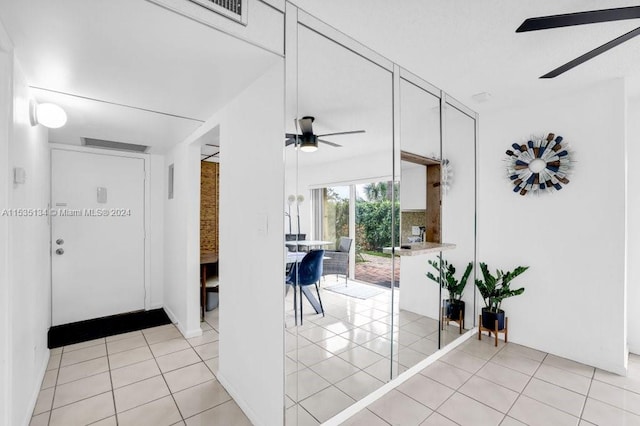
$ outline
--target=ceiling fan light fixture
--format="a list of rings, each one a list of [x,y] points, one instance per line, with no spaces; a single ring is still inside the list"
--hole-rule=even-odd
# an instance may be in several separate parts
[[[300,150],[304,152],[315,152],[318,148],[318,139],[316,135],[309,133],[303,133],[300,143]]]

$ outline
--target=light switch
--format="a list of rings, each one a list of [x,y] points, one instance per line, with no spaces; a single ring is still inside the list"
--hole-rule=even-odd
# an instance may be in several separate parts
[[[26,172],[24,168],[22,167],[15,167],[14,170],[14,184],[24,184],[26,181]]]
[[[97,202],[102,204],[107,203],[107,188],[103,187],[98,187],[97,190]]]
[[[262,236],[266,236],[268,233],[268,217],[266,213],[256,213],[255,217],[256,219],[256,231],[257,235]]]
[[[419,226],[413,226],[412,225],[411,230],[412,235],[417,236],[421,235],[421,231]]]

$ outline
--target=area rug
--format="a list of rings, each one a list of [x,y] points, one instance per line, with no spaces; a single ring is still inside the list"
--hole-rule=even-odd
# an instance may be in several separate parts
[[[361,284],[351,281],[350,280],[348,285],[341,283],[335,285],[324,287],[322,288],[325,290],[364,300],[377,295],[383,292],[385,290],[381,290],[369,285]]]

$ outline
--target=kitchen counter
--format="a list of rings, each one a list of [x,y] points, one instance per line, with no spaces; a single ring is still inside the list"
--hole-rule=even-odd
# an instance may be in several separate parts
[[[439,252],[453,249],[457,246],[455,244],[428,242],[422,242],[420,243],[416,243],[404,244],[400,247],[395,247],[395,255],[402,256],[415,256]],[[392,254],[392,247],[383,247],[383,253]]]

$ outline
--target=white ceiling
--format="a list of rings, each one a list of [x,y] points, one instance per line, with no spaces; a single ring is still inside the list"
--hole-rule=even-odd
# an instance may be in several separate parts
[[[31,86],[47,90],[33,90],[38,100],[58,103],[68,111],[70,121],[64,128],[50,131],[51,141],[78,144],[81,136],[153,146],[152,152],[160,152],[180,141],[276,61],[274,55],[143,0],[117,0],[97,2],[78,0],[1,0],[0,17],[14,43],[17,56]],[[516,2],[504,0],[446,0],[390,2],[386,0],[295,0],[304,9],[441,88],[479,112],[586,86],[605,79],[627,77],[631,94],[640,93],[640,36],[552,80],[539,80],[538,76],[640,25],[640,20],[614,22],[518,34],[514,30],[526,17],[634,5],[628,0],[565,0],[561,2]],[[337,149],[322,145],[313,162],[360,155],[390,146],[390,76],[370,63],[329,45],[315,34],[300,33],[300,44],[309,48],[300,52],[300,104],[297,116],[316,115],[315,133],[365,129],[367,134],[326,138],[345,146]],[[470,97],[478,92],[491,92],[491,101],[479,104]]]
[[[46,89],[34,92],[38,101],[48,100],[59,104],[65,108],[69,116],[68,124],[62,129],[50,131],[50,140],[65,143],[79,143],[79,138],[84,136],[153,146],[152,152],[163,152],[167,147],[178,143],[272,65],[278,57],[272,54],[144,0],[85,1],[81,0],[2,0],[0,4],[0,18],[14,44],[17,58],[31,86]]]
[[[542,80],[538,77],[590,50],[640,26],[640,19],[587,25],[516,34],[515,30],[525,18],[548,15],[617,7],[636,6],[639,2],[630,0],[564,0],[560,2],[489,0],[464,1],[460,0],[405,0],[401,1],[375,0],[295,0],[300,7],[436,85],[477,111],[504,107],[523,100],[551,96],[558,92],[576,90],[606,79],[628,77],[631,97],[640,94],[640,37],[633,39],[554,79]],[[486,91],[492,94],[491,102],[483,103],[473,102],[471,95]]]

